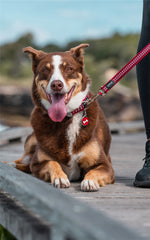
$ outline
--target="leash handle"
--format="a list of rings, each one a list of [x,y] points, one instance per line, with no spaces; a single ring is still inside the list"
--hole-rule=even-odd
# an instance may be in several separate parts
[[[122,77],[123,77],[136,65],[150,52],[150,42],[149,44],[145,46],[142,50],[125,65],[116,75],[109,80],[106,84],[101,87],[99,91],[99,95],[103,95],[107,93],[112,87],[120,81]]]

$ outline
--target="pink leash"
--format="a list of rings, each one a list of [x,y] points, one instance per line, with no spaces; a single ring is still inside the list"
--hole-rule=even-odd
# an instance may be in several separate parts
[[[136,65],[150,52],[150,43],[144,47],[140,52],[127,63],[116,75],[109,80],[106,84],[101,87],[99,91],[99,95],[101,95],[105,94],[115,85],[119,82],[122,78],[123,77]]]
[[[150,51],[150,43],[147,45],[134,57],[113,77],[105,84],[100,88],[98,93],[95,95],[93,97],[84,99],[82,103],[79,108],[75,109],[74,111],[70,113],[70,117],[79,112],[84,111],[84,115],[82,120],[82,124],[83,126],[87,126],[89,122],[88,118],[86,114],[86,108],[88,108],[88,106],[100,96],[101,96],[105,95],[108,91],[120,81],[128,72],[144,58]]]

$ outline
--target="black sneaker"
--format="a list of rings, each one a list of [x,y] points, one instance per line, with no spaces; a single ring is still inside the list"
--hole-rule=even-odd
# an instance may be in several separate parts
[[[141,170],[137,172],[134,183],[134,186],[139,187],[141,187],[150,188],[150,141],[149,139],[146,143],[145,149],[146,151],[146,155],[144,159],[142,159],[146,161],[145,162],[142,169]]]

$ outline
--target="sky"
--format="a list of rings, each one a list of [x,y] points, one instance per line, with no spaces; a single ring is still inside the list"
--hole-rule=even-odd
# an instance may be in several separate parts
[[[141,28],[142,18],[142,10],[143,0],[0,0],[0,45],[6,43],[12,42],[16,40],[25,33],[30,32],[34,34],[35,42],[41,46],[50,43],[64,45],[70,41],[75,40],[81,40],[92,38],[99,38],[108,37],[117,32],[122,34],[131,33],[139,33]]]

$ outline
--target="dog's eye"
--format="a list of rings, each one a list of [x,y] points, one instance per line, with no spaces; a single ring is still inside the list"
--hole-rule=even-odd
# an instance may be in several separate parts
[[[50,71],[50,67],[49,69],[46,65],[42,70],[43,73],[49,73]]]
[[[66,67],[66,71],[68,72],[72,72],[73,70],[73,68],[71,67]]]

